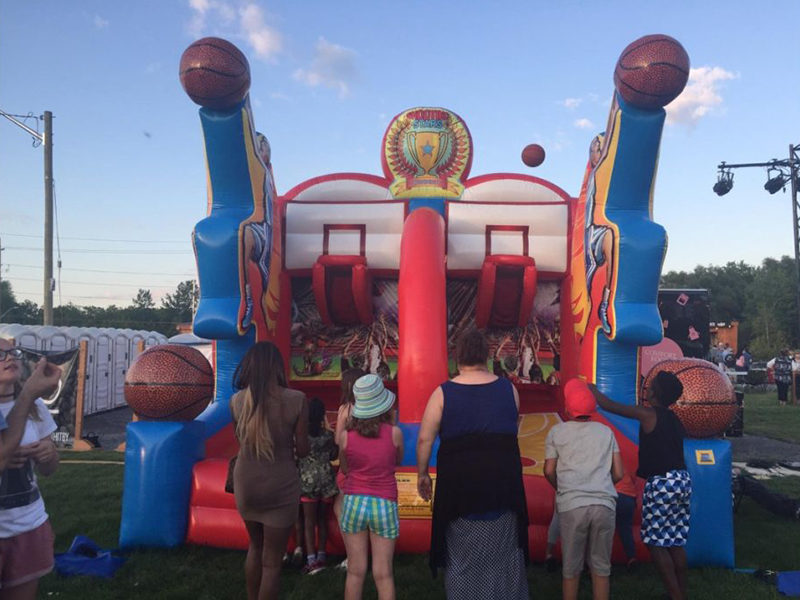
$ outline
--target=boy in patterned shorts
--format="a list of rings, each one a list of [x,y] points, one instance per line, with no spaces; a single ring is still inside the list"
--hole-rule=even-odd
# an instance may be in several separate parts
[[[683,451],[683,442],[686,432],[678,417],[668,408],[683,394],[683,385],[673,373],[662,371],[657,373],[648,389],[645,406],[634,406],[617,403],[606,397],[593,384],[589,386],[601,408],[619,415],[636,419],[640,422],[639,437],[639,464],[637,475],[646,479],[643,497],[641,533],[642,541],[648,546],[654,563],[670,598],[680,600],[688,598],[688,570],[685,546],[687,542],[690,518],[691,478],[686,468]]]

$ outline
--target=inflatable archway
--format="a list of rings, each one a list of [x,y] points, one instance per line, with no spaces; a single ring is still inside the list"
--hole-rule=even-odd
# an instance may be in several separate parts
[[[414,444],[428,395],[455,367],[447,358],[455,337],[469,327],[480,326],[489,337],[494,371],[515,381],[521,396],[520,444],[530,519],[531,557],[542,560],[555,497],[542,475],[545,434],[562,414],[561,382],[580,373],[620,402],[636,403],[639,380],[639,347],[659,343],[663,333],[656,303],[658,281],[666,245],[665,229],[652,221],[653,186],[666,103],[682,91],[689,60],[679,43],[665,36],[648,36],[626,48],[615,73],[615,91],[606,130],[592,140],[580,195],[575,199],[555,184],[529,175],[501,173],[470,176],[474,146],[466,122],[450,109],[416,106],[392,118],[381,143],[382,174],[341,173],[314,177],[279,197],[274,184],[269,143],[256,132],[247,92],[249,81],[246,59],[230,43],[210,37],[191,45],[182,59],[182,81],[188,94],[199,104],[205,143],[208,179],[208,216],[194,230],[201,295],[194,326],[195,334],[216,341],[216,399],[193,423],[133,423],[129,426],[121,540],[122,546],[193,543],[246,549],[248,537],[231,497],[223,489],[228,457],[236,452],[228,405],[233,369],[254,340],[275,341],[287,359],[291,385],[321,399],[335,412],[341,371],[355,365],[381,375],[398,393],[399,415],[407,452],[398,474],[401,522],[400,552],[425,552],[428,548],[431,508],[416,496]],[[733,565],[729,446],[721,440],[688,440],[685,456],[695,482],[689,556],[694,564]],[[638,430],[629,420],[603,415],[617,435],[628,469],[635,469]],[[341,539],[331,535],[332,550],[341,550]],[[679,75],[659,69],[672,63]]]

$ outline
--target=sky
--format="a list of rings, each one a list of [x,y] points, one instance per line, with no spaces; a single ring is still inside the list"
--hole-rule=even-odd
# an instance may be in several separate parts
[[[128,305],[139,288],[150,289],[156,301],[196,273],[190,238],[193,225],[206,215],[204,151],[197,109],[179,85],[178,64],[183,50],[196,39],[212,34],[233,41],[249,58],[252,81],[250,95],[257,129],[269,137],[279,195],[313,176],[345,171],[380,174],[380,142],[391,117],[413,106],[442,106],[459,114],[470,128],[474,149],[471,176],[495,172],[525,172],[551,181],[573,195],[578,195],[592,137],[604,128],[613,91],[612,73],[621,50],[643,34],[663,33],[679,39],[689,54],[692,68],[687,89],[668,108],[654,198],[654,220],[664,225],[670,238],[664,271],[741,261],[756,265],[766,258],[794,254],[790,193],[767,194],[765,169],[742,169],[735,173],[733,191],[721,198],[712,192],[718,163],[760,162],[788,156],[789,144],[800,144],[800,62],[795,58],[800,5],[796,0],[708,2],[594,2],[529,0],[515,2],[178,0],[109,1],[105,0],[0,0],[0,110],[16,115],[54,113],[54,171],[58,232],[55,304]],[[43,152],[27,133],[0,118],[0,277],[10,280],[17,298],[42,304]],[[541,143],[548,155],[536,170],[522,165],[519,152],[529,143]],[[30,118],[24,122],[41,132],[42,123]]]

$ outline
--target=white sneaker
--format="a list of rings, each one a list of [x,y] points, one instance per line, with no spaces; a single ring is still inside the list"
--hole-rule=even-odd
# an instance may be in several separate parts
[[[347,570],[347,565],[348,561],[346,557],[342,562],[337,565],[336,568],[342,570]]]

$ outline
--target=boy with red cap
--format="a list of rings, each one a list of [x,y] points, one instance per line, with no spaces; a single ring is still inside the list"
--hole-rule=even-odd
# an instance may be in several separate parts
[[[610,559],[615,527],[615,512],[617,493],[613,485],[623,477],[623,465],[618,445],[611,429],[590,419],[596,411],[595,398],[583,380],[572,379],[564,386],[566,414],[571,420],[555,426],[549,431],[546,441],[545,477],[556,490],[556,508],[559,515],[562,545],[562,593],[565,600],[577,599],[581,571],[586,555],[591,571],[594,600],[608,599],[610,590]]]

